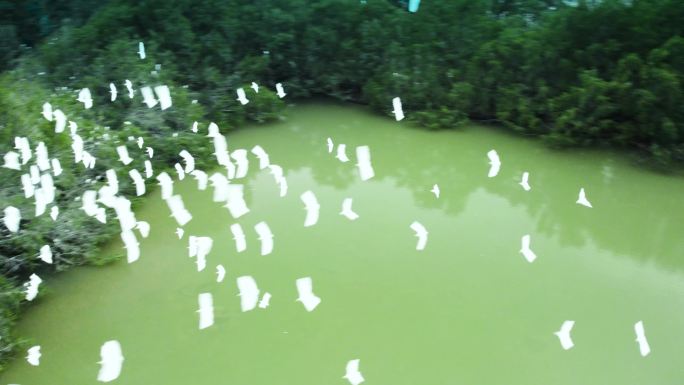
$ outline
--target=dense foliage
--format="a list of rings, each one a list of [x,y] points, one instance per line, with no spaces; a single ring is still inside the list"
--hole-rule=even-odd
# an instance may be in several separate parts
[[[18,287],[29,273],[93,261],[97,244],[111,236],[111,228],[90,225],[75,199],[108,168],[118,168],[114,148],[132,134],[154,142],[160,161],[169,166],[178,160],[174,150],[180,145],[192,147],[193,155],[209,152],[187,129],[193,120],[215,120],[224,129],[236,128],[247,121],[264,121],[277,117],[283,103],[269,90],[249,95],[253,102],[244,107],[235,101],[235,89],[255,81],[267,89],[282,81],[290,99],[324,95],[365,104],[382,113],[390,114],[392,97],[401,96],[407,118],[429,128],[456,128],[471,119],[496,123],[516,131],[541,137],[556,145],[611,145],[639,151],[662,164],[684,161],[684,4],[680,0],[584,1],[570,6],[559,0],[423,0],[418,13],[407,13],[405,1],[381,0],[179,0],[38,1],[0,1],[0,68],[10,68],[0,79],[0,154],[12,147],[14,136],[28,136],[33,144],[43,140],[53,153],[69,158],[69,141],[53,133],[52,124],[39,117],[40,106],[47,100],[63,109],[80,127],[79,131],[98,160],[96,170],[65,164],[65,175],[59,179],[59,206],[67,220],[55,225],[48,216],[22,221],[22,237],[11,237],[0,225],[0,361],[16,343],[9,333],[21,297]],[[108,83],[121,84],[124,78],[138,84],[162,83],[171,86],[175,107],[167,113],[152,112],[135,100],[108,104]],[[0,169],[2,208],[11,204],[30,214],[32,209],[17,185],[19,171]],[[85,87],[92,89],[99,108],[86,111],[75,101],[74,90]],[[38,248],[47,242],[54,246],[56,264],[48,267],[35,261]],[[135,53],[138,41],[146,43],[149,60],[141,62]],[[161,64],[161,70],[152,72],[150,63]],[[114,139],[104,141],[105,132]]]

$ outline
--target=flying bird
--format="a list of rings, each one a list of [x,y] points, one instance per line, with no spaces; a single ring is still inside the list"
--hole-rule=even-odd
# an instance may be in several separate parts
[[[346,154],[346,145],[344,144],[339,144],[337,148],[337,151],[336,158],[342,162],[348,162],[349,160]]]
[[[143,101],[147,106],[148,108],[152,108],[158,104],[158,101],[155,99],[154,94],[152,88],[148,86],[145,86],[140,88],[141,93],[143,97]]]
[[[233,235],[233,238],[235,242],[237,252],[241,252],[246,250],[246,241],[244,232],[240,224],[236,223],[232,225],[231,224],[230,229]]]
[[[529,234],[522,236],[521,243],[521,248],[520,253],[522,253],[525,259],[530,263],[534,262],[534,261],[537,257],[534,252],[530,249],[530,236]]]
[[[243,178],[247,175],[248,171],[249,162],[247,156],[247,151],[244,149],[237,149],[232,151],[231,156],[235,161],[236,165],[235,179],[239,179]]]
[[[238,294],[241,298],[241,308],[242,312],[250,311],[254,309],[257,305],[259,298],[260,292],[255,281],[253,277],[249,276],[242,276],[237,278],[237,285],[239,290],[239,294]]]
[[[138,137],[136,142],[140,150],[141,149],[142,149],[144,143],[144,139],[142,137]]]
[[[256,92],[254,93],[258,93],[259,91],[259,87],[257,83],[253,82],[251,84],[251,88]]]
[[[488,173],[488,177],[495,177],[498,173],[500,169],[501,165],[500,159],[497,152],[494,150],[490,150],[487,154],[488,157],[490,161],[490,168]]]
[[[327,139],[328,152],[331,154],[334,148],[334,144],[331,138],[329,136]]]
[[[40,259],[46,263],[51,264],[53,263],[53,257],[50,246],[49,245],[45,245],[40,248],[39,259]]]
[[[438,185],[436,184],[435,184],[430,191],[437,197],[435,198],[439,198],[440,194],[440,189]]]
[[[3,221],[5,225],[10,232],[18,232],[19,226],[21,219],[21,215],[20,210],[12,206],[9,206],[4,209],[4,216]]]
[[[130,163],[134,160],[129,156],[126,145],[121,145],[116,148],[117,154],[118,152],[119,160],[125,165],[131,164]]]
[[[55,121],[55,133],[61,133],[65,130],[67,122],[67,118],[65,114],[59,109],[57,109],[53,112],[53,116]]]
[[[417,238],[418,236],[418,241],[416,246],[416,250],[424,250],[428,239],[428,232],[424,226],[420,222],[414,221],[410,226],[411,229],[415,231]]]
[[[54,220],[52,221],[56,221],[59,214],[59,210],[58,206],[54,206],[51,208],[50,215],[50,217]]]
[[[261,242],[261,254],[262,256],[270,254],[273,250],[273,240],[274,236],[269,227],[264,221],[258,223],[253,227],[258,235],[258,238]]]
[[[101,382],[110,382],[118,378],[121,372],[124,359],[120,343],[114,339],[106,342],[101,346],[100,353],[101,360],[98,362],[101,366],[98,375],[97,380]]]
[[[352,198],[345,198],[343,201],[342,205],[342,209],[340,213],[340,215],[344,216],[348,219],[353,221],[354,220],[358,219],[358,214],[353,211],[352,208]]]
[[[159,101],[161,110],[166,110],[172,106],[172,101],[170,93],[169,87],[165,85],[155,86],[154,91]]]
[[[15,170],[19,170],[21,169],[21,165],[19,160],[20,156],[19,153],[12,151],[8,151],[4,156],[4,163],[3,167],[6,168]]]
[[[220,264],[216,266],[217,280],[215,280],[219,283],[223,281],[225,277],[226,273],[225,267],[222,265]]]
[[[51,159],[51,165],[53,172],[53,174],[55,177],[60,175],[61,174],[63,170],[62,169],[61,164],[58,158],[55,158]]]
[[[28,363],[34,366],[39,366],[40,362],[41,354],[41,347],[39,344],[28,349],[26,358]]]
[[[31,274],[28,282],[24,283],[25,293],[26,293],[25,300],[32,301],[37,295],[39,286],[42,282],[42,280],[39,276],[35,274]]]
[[[519,182],[520,187],[521,185],[525,191],[530,191],[531,188],[528,182],[529,178],[529,172],[525,172],[522,174],[522,178],[520,184]]]
[[[132,83],[130,80],[126,79],[125,82],[125,86],[127,89],[129,98],[132,99],[134,96],[134,91]]]
[[[184,234],[184,230],[182,228],[178,227],[175,232],[176,236],[177,234],[178,239],[182,239],[182,238]]]
[[[563,322],[563,323],[559,331],[553,333],[559,338],[561,345],[564,350],[568,350],[574,346],[574,344],[571,338],[570,334],[575,322],[571,320],[567,320]]]
[[[636,337],[636,342],[638,343],[641,356],[644,357],[651,353],[650,347],[645,335],[645,330],[643,325],[643,321],[638,321],[634,326]]]
[[[132,263],[138,260],[140,255],[140,251],[139,244],[135,235],[132,230],[125,230],[121,232],[121,237],[124,243],[124,247],[127,251],[127,259],[128,263]]]
[[[246,94],[243,88],[238,88],[237,91],[237,96],[238,96],[236,100],[237,100],[243,105],[245,105],[250,102],[249,101],[246,96]]]
[[[189,173],[188,174],[193,172],[195,168],[195,160],[193,156],[186,150],[182,150],[179,154],[185,164],[185,168],[184,169],[185,173]]]
[[[251,150],[252,154],[254,154],[259,160],[259,168],[260,170],[266,168],[270,165],[270,161],[269,156],[266,152],[261,146],[257,145],[255,145]]]
[[[211,326],[214,324],[214,316],[213,299],[211,293],[202,293],[198,295],[199,309],[198,311],[199,315],[199,329],[201,330]]]
[[[118,92],[116,86],[112,83],[109,84],[110,92],[110,101],[113,102],[116,100]]]
[[[161,197],[165,200],[170,198],[173,194],[173,181],[171,177],[165,172],[161,172],[157,177],[158,182],[161,187]]]
[[[283,86],[281,83],[277,83],[276,85],[277,95],[279,98],[282,98],[287,95],[286,94],[284,91]]]
[[[197,180],[198,184],[198,190],[202,190],[200,191],[206,190],[208,180],[208,176],[207,175],[204,171],[198,170],[193,170],[190,174]]]
[[[577,199],[576,203],[582,205],[586,207],[592,208],[593,207],[592,205],[587,198],[586,195],[584,188],[581,188],[579,192],[578,201]]]
[[[151,147],[146,147],[146,151],[148,155],[148,156],[150,159],[153,158],[154,149]]]
[[[129,171],[129,175],[132,180],[133,180],[136,190],[136,196],[140,196],[144,195],[146,190],[145,186],[145,182],[142,176],[138,170],[137,169],[133,169]]]
[[[304,204],[306,212],[306,216],[305,220],[304,227],[309,227],[315,225],[318,221],[320,206],[313,192],[309,190],[301,194],[300,199]]]
[[[138,53],[141,60],[146,58],[145,47],[143,42],[139,42],[138,47]]]
[[[270,303],[271,294],[267,292],[262,296],[262,298],[258,305],[258,307],[264,309],[268,307]]]
[[[184,226],[192,219],[192,215],[185,209],[183,201],[181,195],[174,195],[165,200],[168,206],[172,213],[171,215],[177,222],[180,227]]]
[[[79,91],[79,92],[77,100],[82,103],[84,104],[85,109],[89,109],[93,106],[93,102],[90,90],[88,88],[84,88]]]
[[[52,107],[50,103],[47,102],[42,105],[42,114],[45,119],[49,121],[52,121],[53,119]]]
[[[304,277],[296,280],[296,285],[298,293],[297,301],[301,302],[304,306],[307,311],[310,312],[314,310],[320,303],[322,300],[313,293],[312,285],[312,281],[311,277]]]
[[[153,171],[151,161],[147,160],[146,159],[144,163],[145,171],[145,178],[148,179],[152,177],[153,175]]]
[[[343,378],[348,380],[351,385],[358,385],[365,381],[359,369],[359,365],[360,359],[355,359],[349,361],[346,366],[345,375]]]
[[[400,121],[404,119],[404,114],[400,97],[396,97],[392,99],[393,105],[393,111],[392,111],[395,116],[396,121]]]
[[[174,166],[175,169],[178,175],[178,179],[182,181],[185,177],[185,172],[183,166],[182,167],[179,163],[175,163]]]
[[[193,133],[197,133],[198,131],[198,122],[196,121],[195,120],[192,126],[191,130]]]
[[[150,229],[151,227],[149,223],[145,221],[138,221],[136,222],[136,226],[135,228],[139,230],[140,233],[143,238],[147,238],[149,235]]]
[[[370,150],[368,146],[356,146],[357,165],[362,182],[374,177],[374,171],[371,164],[371,159]]]

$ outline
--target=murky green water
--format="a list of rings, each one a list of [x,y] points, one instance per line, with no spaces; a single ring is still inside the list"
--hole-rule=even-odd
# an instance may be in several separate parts
[[[280,198],[272,176],[252,162],[246,184],[246,200],[253,211],[239,219],[247,235],[248,251],[237,255],[229,228],[234,221],[227,210],[211,202],[211,188],[201,193],[191,178],[174,186],[193,216],[182,241],[175,237],[176,224],[157,190],[136,215],[152,225],[150,237],[142,241],[142,258],[132,265],[120,262],[104,268],[80,268],[46,282],[51,291],[26,313],[18,331],[43,349],[38,368],[18,359],[2,376],[3,383],[68,385],[96,383],[100,345],[111,338],[121,341],[125,362],[117,384],[299,384],[347,384],[343,377],[347,360],[361,358],[360,368],[368,384],[556,384],[681,384],[684,378],[684,179],[653,174],[610,154],[594,152],[557,153],[534,142],[476,126],[463,131],[428,132],[370,114],[354,107],[317,104],[294,107],[287,122],[242,130],[229,136],[230,149],[260,144],[284,170],[290,187],[286,198]],[[252,274],[261,290],[273,294],[270,308],[241,313],[235,278]],[[215,240],[205,271],[199,273],[187,252],[187,235],[209,236]],[[310,314],[296,301],[295,279],[311,275],[321,305]],[[206,291],[213,294],[217,322],[210,328],[198,331],[197,295]],[[362,183],[355,169],[353,147],[370,145],[376,178]],[[310,188],[321,203],[321,218],[315,227],[303,228],[305,211],[298,195]],[[275,251],[261,257],[253,226],[264,219],[275,233]],[[575,320],[573,349],[564,352],[554,334],[564,320]],[[641,358],[632,327],[643,319],[652,354]],[[426,250],[415,251],[416,238],[408,226],[417,219],[430,231]],[[351,162],[342,163],[327,152],[326,137],[347,145]],[[504,163],[497,178],[488,178],[487,150],[496,149]],[[529,233],[538,259],[530,265],[519,252],[521,236]],[[338,214],[343,198],[352,197],[359,219],[353,223]],[[580,186],[585,188],[594,208],[588,209],[574,203]],[[215,283],[215,266],[221,262],[229,270],[224,283]],[[531,192],[526,192],[517,184],[523,171],[530,171]],[[443,190],[438,200],[429,191],[435,182]],[[116,243],[107,253],[119,250]]]

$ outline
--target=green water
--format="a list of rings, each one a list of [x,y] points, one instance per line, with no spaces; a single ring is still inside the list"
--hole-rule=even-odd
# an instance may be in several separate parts
[[[286,122],[241,130],[228,136],[229,148],[249,148],[258,143],[270,154],[271,161],[284,167],[290,193],[281,199],[272,176],[252,162],[245,184],[246,200],[252,211],[238,220],[247,235],[248,250],[237,255],[229,228],[234,221],[227,210],[211,202],[212,190],[198,191],[192,177],[174,186],[193,216],[181,241],[174,235],[176,224],[156,190],[136,214],[152,226],[150,237],[141,241],[142,255],[138,263],[79,268],[45,282],[50,291],[22,317],[19,333],[42,347],[41,365],[33,368],[20,356],[1,377],[3,383],[53,385],[96,384],[100,345],[111,338],[121,341],[125,362],[116,384],[240,384],[263,385],[348,384],[342,377],[348,360],[359,358],[365,384],[522,384],[681,384],[684,379],[684,198],[684,179],[659,175],[632,166],[619,156],[603,152],[556,152],[535,142],[474,125],[463,131],[428,132],[347,106],[316,104],[293,107]],[[270,308],[241,313],[235,278],[242,275],[253,275],[260,289],[273,295]],[[215,241],[205,271],[197,273],[194,260],[187,256],[187,235],[209,236]],[[321,304],[310,314],[296,301],[295,279],[310,275]],[[213,293],[216,319],[213,327],[198,331],[197,296],[203,292]],[[376,177],[362,183],[354,166],[356,145],[369,145]],[[299,195],[312,189],[322,206],[317,226],[303,228],[305,213]],[[261,257],[253,226],[264,219],[276,235],[273,254]],[[576,320],[572,335],[576,347],[564,352],[554,334],[565,320]],[[641,358],[634,336],[633,324],[643,319],[652,354]],[[427,248],[419,253],[410,224],[417,219],[430,231]],[[327,152],[326,137],[345,144],[351,161],[343,164]],[[530,233],[537,260],[530,265],[519,252],[521,236]],[[498,177],[487,178],[489,149],[497,149],[503,164]],[[350,197],[360,218],[353,223],[338,214],[343,198]],[[580,187],[585,188],[593,210],[574,204]],[[531,192],[526,192],[517,184],[523,171],[530,171]],[[226,280],[215,283],[215,265],[227,266]],[[429,191],[435,182],[443,190],[438,200]],[[104,253],[119,252],[121,245],[115,242]]]

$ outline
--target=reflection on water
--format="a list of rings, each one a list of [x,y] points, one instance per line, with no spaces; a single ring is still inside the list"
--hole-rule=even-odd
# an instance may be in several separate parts
[[[606,153],[584,152],[555,153],[533,142],[474,125],[463,131],[427,132],[346,106],[315,104],[295,107],[286,122],[247,129],[228,135],[229,148],[263,146],[273,163],[283,166],[290,186],[288,195],[282,199],[271,175],[252,164],[244,192],[252,212],[235,222],[225,209],[211,203],[211,191],[198,192],[191,178],[175,186],[193,217],[180,241],[165,204],[156,191],[136,215],[152,225],[150,237],[142,241],[142,258],[131,266],[123,262],[104,268],[82,268],[47,283],[53,290],[24,317],[20,332],[42,346],[43,357],[39,368],[18,360],[2,377],[3,382],[26,384],[94,383],[100,345],[108,339],[120,340],[126,360],[118,384],[275,384],[342,384],[346,361],[359,357],[367,384],[673,384],[684,377],[684,370],[677,361],[684,343],[683,241],[678,233],[684,226],[683,181],[630,167],[622,160]],[[260,288],[273,294],[270,308],[241,314],[234,278],[252,274]],[[205,271],[198,273],[187,253],[187,235],[211,236],[215,241]],[[295,279],[311,276],[322,303],[313,313],[307,313],[296,299]],[[197,293],[213,293],[216,325],[197,331]],[[321,203],[320,222],[311,228],[303,228],[305,212],[299,194],[312,189]],[[375,178],[361,183],[355,165],[354,147],[370,145]],[[260,257],[254,224],[266,220],[275,235],[273,254]],[[553,333],[566,320],[575,320],[574,348],[564,352]],[[632,327],[643,319],[653,354],[640,358]],[[237,221],[246,230],[247,252],[237,254],[228,226]],[[408,225],[418,219],[430,232],[426,250],[415,251],[416,239]],[[342,163],[327,151],[326,137],[347,145],[350,162]],[[529,265],[518,251],[523,234],[530,234],[537,260]],[[496,149],[502,159],[502,170],[496,178],[487,178],[489,149]],[[359,220],[352,222],[339,215],[343,198],[352,197]],[[593,210],[575,204],[580,186],[586,188]],[[214,267],[220,263],[227,267],[226,281],[216,284]],[[523,171],[530,171],[531,192],[525,192],[518,184]],[[442,192],[438,200],[429,190],[437,182]],[[114,243],[105,254],[121,247]]]

